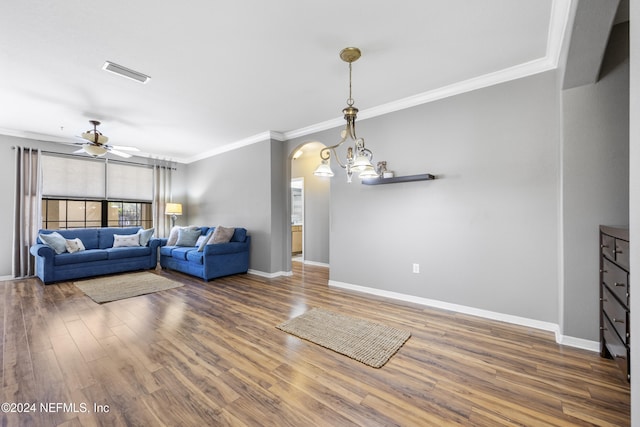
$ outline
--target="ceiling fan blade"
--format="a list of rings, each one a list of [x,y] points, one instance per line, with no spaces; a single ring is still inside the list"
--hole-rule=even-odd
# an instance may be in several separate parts
[[[127,153],[112,149],[108,152],[125,158],[129,158],[133,156],[132,155]]]
[[[138,148],[129,146],[121,146],[113,145],[112,147],[115,149],[119,150],[128,151],[140,151]]]

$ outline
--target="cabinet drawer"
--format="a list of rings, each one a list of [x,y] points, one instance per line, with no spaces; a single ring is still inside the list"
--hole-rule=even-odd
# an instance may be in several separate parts
[[[614,248],[615,250],[615,238],[611,236],[605,234],[601,234],[601,248],[602,254],[609,258],[613,260],[615,259]]]
[[[603,294],[602,307],[604,312],[624,343],[627,344],[628,338],[628,312],[613,296],[606,286],[603,286]]]
[[[615,253],[616,251],[616,257],[615,259],[617,263],[628,271],[630,262],[629,251],[629,242],[624,240],[616,239],[615,242],[616,248]]]
[[[606,348],[609,353],[623,370],[626,377],[628,378],[629,373],[628,358],[628,349],[622,342],[607,319],[604,319],[603,337],[604,339]]]
[[[629,301],[628,273],[616,265],[606,259],[602,259],[602,265],[603,269],[602,276],[603,283],[607,285],[608,287],[618,298],[621,301],[628,307]]]

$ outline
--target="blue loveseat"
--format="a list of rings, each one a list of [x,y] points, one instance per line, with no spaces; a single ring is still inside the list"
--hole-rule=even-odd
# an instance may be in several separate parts
[[[105,228],[88,228],[61,230],[40,230],[39,233],[44,235],[57,232],[66,239],[80,239],[85,249],[74,253],[65,252],[57,254],[52,246],[45,244],[38,236],[37,243],[30,248],[31,255],[35,256],[37,276],[46,284],[60,281],[130,271],[156,268],[158,248],[161,242],[158,238],[150,238],[145,246],[123,247],[114,247],[114,235],[126,236],[139,233],[140,227],[130,227],[122,228],[109,227]]]
[[[201,278],[206,281],[223,276],[247,272],[249,267],[249,255],[251,238],[245,228],[235,228],[229,242],[203,245],[201,251],[198,246],[187,246],[167,245],[168,238],[161,239],[160,256],[160,264],[162,268],[175,270]],[[213,234],[215,227],[197,227],[200,231],[200,236],[207,236]]]

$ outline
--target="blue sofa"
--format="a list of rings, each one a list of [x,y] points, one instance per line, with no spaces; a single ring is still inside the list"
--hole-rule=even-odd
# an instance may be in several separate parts
[[[55,231],[67,239],[79,238],[86,250],[72,253],[65,252],[57,254],[52,247],[47,245],[38,237],[37,243],[30,248],[31,254],[35,257],[36,265],[36,274],[45,284],[74,279],[130,271],[156,268],[158,248],[161,242],[159,238],[151,238],[146,246],[130,247],[113,247],[114,241],[114,235],[129,235],[137,233],[140,227],[130,227],[122,228],[109,227],[105,228],[88,228],[61,230],[53,230],[41,229],[38,234],[49,234]]]
[[[245,228],[235,228],[231,240],[227,243],[208,244],[204,246],[203,250],[199,251],[197,246],[166,246],[168,238],[161,239],[160,256],[160,266],[164,268],[178,271],[201,278],[206,281],[224,276],[247,272],[249,267],[249,254],[251,238]],[[214,227],[199,227],[201,236],[213,233]]]

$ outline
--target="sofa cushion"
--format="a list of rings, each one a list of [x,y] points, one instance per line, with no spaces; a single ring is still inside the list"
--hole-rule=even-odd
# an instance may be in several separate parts
[[[142,229],[138,230],[137,234],[139,235],[139,245],[142,246],[147,246],[155,230],[154,228],[149,228],[151,229]]]
[[[114,234],[113,236],[114,240],[113,245],[114,248],[123,247],[140,247],[139,241],[140,241],[138,233],[130,235],[122,235]]]
[[[231,242],[244,242],[246,241],[247,231],[245,228],[235,228],[234,234],[233,235],[231,239]]]
[[[208,244],[213,244],[228,243],[231,239],[234,233],[235,229],[229,227],[217,226],[215,229],[208,242]]]
[[[171,252],[171,256],[176,259],[185,260],[187,259],[187,254],[192,251],[197,251],[197,248],[196,248],[192,246],[190,247],[175,247]]]
[[[204,248],[209,242],[210,237],[214,231],[213,227],[212,229],[207,229],[206,234],[202,235],[198,240],[198,242],[196,242],[196,246],[198,247],[198,251],[201,252],[205,249]]]
[[[76,238],[74,239],[66,239],[65,244],[67,252],[72,253],[73,253],[86,250],[80,238]]]
[[[114,243],[114,235],[127,235],[136,234],[141,227],[106,227],[104,228],[99,228],[98,231],[99,242],[98,243],[98,248],[103,249],[109,248],[113,247]],[[86,243],[85,241],[85,246],[87,246]]]
[[[160,255],[167,256],[171,256],[172,252],[176,247],[175,245],[173,246],[166,246],[166,245],[160,247]]]
[[[52,232],[47,234],[43,233],[39,234],[39,239],[45,244],[51,247],[57,254],[61,254],[67,251],[66,244],[66,239],[62,235],[57,232]]]
[[[178,238],[178,233],[181,227],[177,226],[173,226],[171,230],[168,237],[166,246],[175,246],[176,243]]]
[[[138,246],[134,247],[117,247],[106,249],[104,250],[108,255],[109,260],[129,258],[144,256],[149,256],[151,253],[151,248],[147,246],[144,247]]]
[[[95,249],[91,249],[83,251],[72,253],[64,253],[54,256],[54,265],[66,265],[79,263],[83,263],[92,261],[105,260],[107,259],[107,253],[105,250]]]
[[[38,232],[41,234],[48,234],[52,232],[56,232],[61,235],[66,239],[73,239],[77,238],[81,239],[86,249],[98,249],[98,228],[84,228],[82,229],[67,229],[53,230],[43,229]],[[38,239],[40,243],[45,243],[40,239]]]
[[[194,247],[198,238],[199,238],[201,234],[201,230],[198,228],[183,228],[178,231],[178,238],[175,246],[186,247]]]
[[[203,264],[204,253],[202,251],[194,250],[195,251],[190,251],[186,253],[187,259],[189,262],[193,262],[199,264]]]

